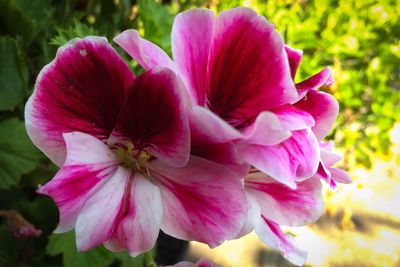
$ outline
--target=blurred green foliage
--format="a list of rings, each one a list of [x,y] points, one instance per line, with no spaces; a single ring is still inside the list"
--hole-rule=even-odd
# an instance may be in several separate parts
[[[143,258],[133,258],[125,253],[110,253],[101,247],[84,253],[76,253],[73,232],[60,235],[51,234],[58,221],[57,210],[51,199],[35,195],[36,186],[49,180],[57,170],[30,142],[24,130],[23,121],[24,104],[33,90],[35,80],[40,70],[54,58],[57,48],[73,38],[91,35],[103,35],[110,40],[123,29],[136,28],[146,38],[158,44],[170,54],[170,31],[175,13],[194,7],[210,7],[218,12],[228,8],[242,5],[252,7],[274,24],[290,46],[304,50],[303,60],[298,73],[297,81],[304,79],[328,65],[332,67],[336,81],[333,87],[323,89],[335,95],[340,102],[341,113],[335,127],[330,136],[346,153],[346,166],[350,168],[360,164],[369,167],[374,156],[390,154],[390,143],[388,132],[395,122],[400,122],[399,104],[400,100],[400,23],[398,19],[400,12],[400,2],[395,0],[380,1],[356,0],[289,1],[285,0],[266,1],[178,0],[166,1],[140,0],[86,0],[0,0],[0,209],[17,209],[38,228],[43,230],[42,237],[31,239],[16,239],[7,231],[4,223],[0,225],[0,266],[143,266]],[[129,62],[135,72],[141,70],[116,46],[117,51]]]

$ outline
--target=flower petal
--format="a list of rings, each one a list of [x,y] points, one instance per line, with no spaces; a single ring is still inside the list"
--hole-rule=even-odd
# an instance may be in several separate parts
[[[292,263],[296,265],[301,266],[305,263],[307,256],[307,252],[301,250],[297,248],[295,244],[293,239],[282,231],[279,225],[268,219],[260,215],[255,221],[255,231],[262,242],[273,248],[280,250],[284,257]]]
[[[293,136],[279,144],[270,146],[262,145],[238,145],[238,149],[245,161],[252,165],[261,171],[269,175],[278,181],[292,188],[296,187],[295,181],[298,181],[306,179],[312,176],[316,173],[320,159],[319,154],[319,147],[316,139],[313,133],[305,130],[293,131],[292,135]]]
[[[296,88],[299,94],[299,96],[298,100],[299,100],[304,97],[307,92],[311,90],[316,90],[325,85],[329,86],[333,84],[334,80],[331,71],[329,67],[327,67],[323,69],[323,70],[307,79],[297,84],[296,83]]]
[[[232,141],[238,139],[242,138],[242,134],[234,128],[220,118],[212,112],[202,107],[198,106],[193,106],[190,115],[190,127],[192,139],[192,142],[224,143]]]
[[[260,208],[254,197],[252,195],[248,190],[245,190],[245,193],[248,207],[247,212],[246,218],[242,227],[239,233],[236,238],[240,238],[248,234],[254,230],[254,218],[258,217],[261,215]]]
[[[215,20],[209,63],[207,95],[210,109],[236,128],[240,128],[255,120],[258,114],[262,111],[271,109],[294,100],[298,95],[290,75],[289,65],[281,37],[275,30],[273,25],[250,9],[240,7],[221,12]]]
[[[329,142],[320,142],[320,146],[321,160],[327,167],[330,167],[339,161],[343,158],[341,154],[335,151],[334,152],[333,142],[331,141]]]
[[[291,75],[293,80],[294,80],[297,70],[302,58],[303,52],[302,50],[295,49],[285,45],[285,50],[288,57],[289,64],[290,68]]]
[[[306,96],[295,104],[295,106],[307,112],[312,115],[315,121],[315,125],[312,129],[318,140],[322,140],[329,132],[333,126],[334,122],[335,122],[339,112],[339,106],[337,101],[332,95],[318,91],[312,90],[307,92]]]
[[[190,116],[191,142],[191,154],[223,165],[234,171],[238,176],[243,177],[247,174],[249,167],[241,158],[238,154],[234,145],[231,141],[237,139],[241,138],[241,134],[234,128],[225,122],[208,110],[199,106],[194,106],[191,111]]]
[[[249,168],[249,164],[245,163],[242,159],[238,154],[235,147],[233,143],[203,143],[199,142],[193,143],[192,140],[191,147],[191,155],[197,156],[215,162],[224,166],[235,172],[237,176],[241,177],[245,177],[248,172]]]
[[[113,128],[125,94],[134,81],[134,77],[128,66],[123,61],[105,38],[95,37],[88,37],[84,39],[74,39],[59,49],[56,58],[41,71],[36,82],[35,89],[26,106],[25,111],[26,126],[28,133],[35,145],[39,147],[53,162],[60,166],[64,162],[66,154],[62,133],[77,131],[87,133],[101,140],[107,139]]]
[[[84,251],[90,249],[107,241],[111,236],[116,225],[117,219],[124,207],[124,196],[128,186],[129,186],[128,180],[132,174],[131,171],[122,167],[119,167],[113,177],[107,180],[105,184],[100,187],[86,202],[78,217],[76,224],[76,235],[77,247],[79,251]]]
[[[164,164],[160,161],[153,161],[150,165],[151,175],[157,179],[161,192],[164,212],[163,216],[162,229],[165,233],[177,238],[187,240],[193,240],[205,243],[212,247],[219,245],[225,240],[234,238],[241,229],[247,210],[245,197],[242,183],[236,175],[228,169],[215,163],[191,155],[188,165],[182,168],[172,168]]]
[[[318,170],[319,177],[328,182],[328,184],[336,182],[347,184],[352,182],[351,178],[347,172],[341,169],[337,168],[332,168],[332,164],[333,165],[342,159],[342,155],[334,150],[334,144],[331,140],[330,142],[320,142],[320,146],[321,160],[319,169]]]
[[[55,202],[59,209],[60,215],[60,222],[55,232],[65,232],[74,228],[78,215],[86,201],[106,179],[112,176],[116,172],[118,162],[113,153],[99,140],[89,135],[83,133],[75,132],[74,133],[64,134],[67,150],[67,157],[63,167],[58,172],[52,180],[43,186],[39,187],[38,193],[50,196]]]
[[[124,209],[119,215],[114,223],[115,227],[114,232],[110,240],[105,243],[105,246],[112,251],[118,251],[123,249],[127,249],[130,255],[134,257],[153,248],[157,239],[159,233],[163,211],[162,210],[161,198],[159,189],[148,180],[140,174],[136,173],[131,182],[129,191],[125,195]]]
[[[175,19],[172,30],[172,50],[174,58],[178,70],[187,87],[188,91],[195,103],[202,106],[205,104],[205,95],[207,72],[207,67],[210,48],[212,35],[214,16],[212,10],[202,9],[194,9],[178,14]]]
[[[247,127],[243,129],[243,139],[238,142],[241,143],[254,144],[263,145],[274,145],[279,143],[285,140],[291,136],[290,130],[289,132],[288,129],[284,129],[282,124],[278,116],[271,112],[265,111],[260,113],[257,117],[256,121]]]
[[[164,161],[173,166],[179,167],[185,165],[189,156],[190,142],[190,138],[187,106],[183,98],[181,85],[177,79],[176,74],[167,68],[157,68],[140,75],[137,79],[133,87],[126,98],[120,113],[115,130],[113,134],[117,136],[121,136],[130,138],[137,149],[144,149],[154,156]]]
[[[331,174],[328,167],[327,168],[323,162],[320,162],[318,168],[316,175],[318,177],[323,180],[327,181],[329,185],[330,177],[331,179]]]
[[[319,179],[308,179],[302,182],[297,183],[296,189],[292,189],[278,182],[264,174],[260,173],[248,175],[245,180],[245,185],[246,191],[254,197],[260,206],[261,212],[264,216],[273,221],[282,225],[293,226],[301,226],[316,221],[321,215],[324,209],[324,205],[321,191],[322,187]]]
[[[148,70],[157,66],[162,67],[166,67],[175,70],[175,64],[163,50],[156,45],[140,37],[139,33],[135,30],[126,30],[114,38],[114,41],[124,50],[146,70]]]
[[[310,128],[314,126],[315,124],[314,118],[311,114],[300,109],[295,106],[291,105],[285,105],[273,110],[274,113],[278,116],[279,120],[282,125],[284,129],[292,131],[295,130],[300,130]]]
[[[332,179],[336,182],[346,184],[352,183],[352,180],[349,174],[344,170],[337,168],[330,168],[329,171],[330,169]]]

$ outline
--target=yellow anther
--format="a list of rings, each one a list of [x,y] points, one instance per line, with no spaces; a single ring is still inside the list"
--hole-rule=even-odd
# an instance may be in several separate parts
[[[145,151],[141,151],[139,155],[139,161],[146,162],[151,158],[150,154]]]
[[[129,169],[133,169],[138,172],[145,173],[147,173],[150,177],[150,173],[146,165],[147,161],[151,158],[151,155],[145,151],[135,149],[135,147],[131,142],[127,142],[120,145],[114,146],[116,147],[115,152],[124,167]]]

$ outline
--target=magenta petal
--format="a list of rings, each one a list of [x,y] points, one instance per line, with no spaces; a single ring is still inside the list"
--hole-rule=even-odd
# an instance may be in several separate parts
[[[352,180],[349,174],[345,171],[341,169],[337,168],[330,168],[331,176],[334,181],[340,183],[347,184],[352,183]]]
[[[192,142],[197,142],[220,143],[224,143],[228,142],[242,138],[242,134],[234,128],[217,116],[212,112],[202,107],[198,106],[194,106],[190,113],[190,127],[192,139]]]
[[[292,189],[261,173],[248,175],[245,180],[245,187],[248,193],[252,195],[260,206],[261,212],[262,214],[275,222],[282,225],[293,226],[301,226],[316,221],[321,215],[324,209],[324,205],[321,191],[322,187],[319,179],[311,178],[297,184],[296,189]]]
[[[293,80],[294,80],[297,70],[302,58],[303,52],[302,50],[295,49],[285,45],[285,50],[287,54],[290,68],[291,75]]]
[[[194,9],[178,14],[175,19],[172,31],[172,51],[177,68],[189,91],[189,94],[193,97],[194,102],[202,106],[205,104],[205,95],[207,72],[207,66],[211,42],[214,16],[212,11],[205,9]]]
[[[260,208],[256,200],[249,191],[250,190],[245,190],[245,193],[248,207],[247,212],[246,218],[240,231],[236,238],[240,238],[248,234],[254,230],[254,218],[257,218],[261,216]]]
[[[29,135],[35,144],[54,162],[59,166],[64,162],[66,153],[62,133],[78,131],[86,133],[102,140],[107,139],[113,128],[125,94],[134,81],[134,77],[129,68],[118,55],[105,38],[95,37],[89,37],[84,39],[74,39],[59,49],[56,58],[41,71],[37,79],[34,92],[27,104],[25,110],[26,127]]]
[[[238,154],[234,145],[231,141],[242,137],[241,133],[208,110],[199,106],[194,106],[190,113],[191,142],[191,154],[224,165],[232,170],[241,177],[243,177],[247,174],[249,167]]]
[[[279,144],[270,146],[252,145],[239,145],[238,149],[245,161],[254,166],[261,171],[269,175],[278,181],[292,188],[296,187],[295,181],[303,180],[312,176],[316,173],[320,159],[319,154],[319,147],[314,134],[305,130],[294,131],[291,137]]]
[[[316,90],[325,85],[330,86],[334,81],[331,71],[329,67],[327,67],[323,69],[323,70],[307,79],[297,84],[296,85],[296,89],[298,90],[299,94],[299,99],[303,98],[306,93],[307,92],[311,90]]]
[[[279,249],[285,258],[291,262],[296,265],[301,266],[305,263],[307,256],[307,252],[301,250],[297,248],[292,238],[288,235],[283,232],[279,226],[279,225],[268,219],[263,216],[258,217],[260,218],[255,219],[255,231],[262,242],[273,248]]]
[[[148,70],[157,66],[162,67],[166,67],[174,70],[175,66],[173,62],[165,52],[160,48],[156,45],[140,37],[139,33],[135,30],[126,30],[114,38],[114,41],[123,49],[135,60],[146,70]]]
[[[328,167],[330,167],[339,161],[343,158],[341,154],[335,151],[334,150],[334,145],[332,141],[328,142],[320,142],[321,161]]]
[[[273,110],[274,113],[278,116],[279,120],[282,125],[284,129],[292,131],[295,130],[300,130],[310,128],[314,126],[315,122],[313,116],[309,113],[292,105],[285,105]]]
[[[205,243],[212,247],[219,245],[224,241],[235,237],[241,229],[247,210],[245,197],[242,183],[238,177],[231,171],[221,165],[193,156],[192,155],[186,167],[180,168],[172,168],[164,164],[160,161],[154,161],[150,163],[151,175],[157,179],[161,192],[164,212],[163,216],[162,229],[165,233],[177,238],[187,240],[193,240]]]
[[[329,170],[324,164],[323,162],[320,162],[318,168],[317,172],[317,176],[326,181],[329,181],[331,176],[331,174]]]
[[[335,98],[331,95],[323,92],[313,90],[307,92],[306,96],[295,104],[295,106],[311,114],[315,121],[315,125],[312,129],[318,140],[322,140],[329,132],[333,126],[334,122],[335,122],[339,112],[339,107],[338,103]]]
[[[114,231],[110,239],[104,244],[107,248],[113,251],[118,251],[124,249],[128,250],[130,255],[135,256],[149,250],[154,246],[158,236],[160,228],[162,215],[162,207],[160,193],[159,189],[143,176],[139,174],[135,174],[135,176],[131,178],[132,180],[128,187],[125,197],[124,208],[119,215],[114,223],[115,227]]]
[[[281,37],[275,30],[273,25],[250,9],[244,8],[234,8],[220,13],[215,21],[209,62],[207,95],[210,109],[235,127],[240,128],[252,122],[261,111],[269,110],[292,101],[298,96],[290,74],[289,65]]]
[[[321,159],[320,166],[318,170],[318,175],[324,180],[325,180],[330,184],[336,182],[347,184],[352,182],[351,178],[347,172],[341,169],[337,168],[332,168],[332,164],[333,165],[342,159],[342,155],[339,153],[334,151],[333,142],[332,141],[328,142],[320,142],[320,147]]]
[[[240,143],[254,144],[263,145],[274,145],[279,143],[285,140],[291,136],[290,130],[284,128],[278,116],[271,112],[265,111],[260,113],[257,117],[256,121],[249,126],[243,129],[243,138]]]
[[[119,215],[123,210],[124,206],[124,197],[126,189],[129,185],[128,181],[132,174],[131,171],[122,167],[119,167],[113,177],[109,179],[87,200],[78,217],[76,224],[76,233],[77,249],[80,251],[84,251],[90,249],[107,241],[111,236],[116,225],[117,219]]]
[[[105,180],[113,175],[116,171],[118,162],[113,153],[102,142],[91,136],[83,133],[76,132],[74,133],[64,134],[67,150],[67,157],[63,167],[58,172],[52,180],[43,186],[39,187],[38,193],[50,196],[55,202],[59,209],[60,215],[60,222],[55,232],[65,232],[74,228],[78,215],[87,199],[102,185]]]
[[[191,149],[191,155],[198,156],[217,163],[222,165],[230,169],[236,173],[240,177],[245,177],[249,170],[249,164],[245,163],[237,152],[234,144],[230,143],[203,143],[199,142],[193,143],[192,140]]]
[[[123,136],[131,139],[137,149],[144,149],[154,156],[164,161],[173,166],[184,166],[189,158],[190,138],[187,106],[182,94],[182,89],[175,73],[166,68],[156,68],[141,75],[137,78],[124,103],[119,116],[115,130],[113,134],[117,136]]]
[[[217,265],[210,261],[204,259],[200,259],[196,264],[195,267],[218,267]]]

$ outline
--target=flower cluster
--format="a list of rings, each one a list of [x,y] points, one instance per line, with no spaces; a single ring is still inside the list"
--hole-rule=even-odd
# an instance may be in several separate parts
[[[211,10],[195,9],[177,15],[172,30],[172,59],[156,45],[140,37],[136,30],[127,30],[116,37],[114,41],[145,69],[144,73],[136,77],[104,37],[91,37],[73,40],[58,50],[56,58],[40,72],[34,92],[27,103],[25,113],[27,130],[32,140],[60,169],[51,181],[38,189],[39,193],[52,197],[60,210],[60,222],[55,232],[64,232],[75,228],[78,250],[86,250],[101,244],[113,251],[127,250],[133,257],[154,247],[160,229],[175,238],[203,242],[214,248],[226,240],[238,238],[254,230],[262,241],[272,247],[280,249],[283,255],[295,264],[304,264],[306,253],[296,247],[292,239],[281,230],[280,225],[299,226],[315,221],[323,211],[320,180],[325,180],[332,188],[338,183],[347,183],[351,181],[344,171],[331,166],[341,158],[333,150],[332,144],[323,141],[338,115],[338,104],[332,96],[317,89],[334,82],[328,67],[306,80],[295,84],[294,78],[303,53],[285,45],[273,25],[250,9],[236,8],[222,12],[216,18]]]

